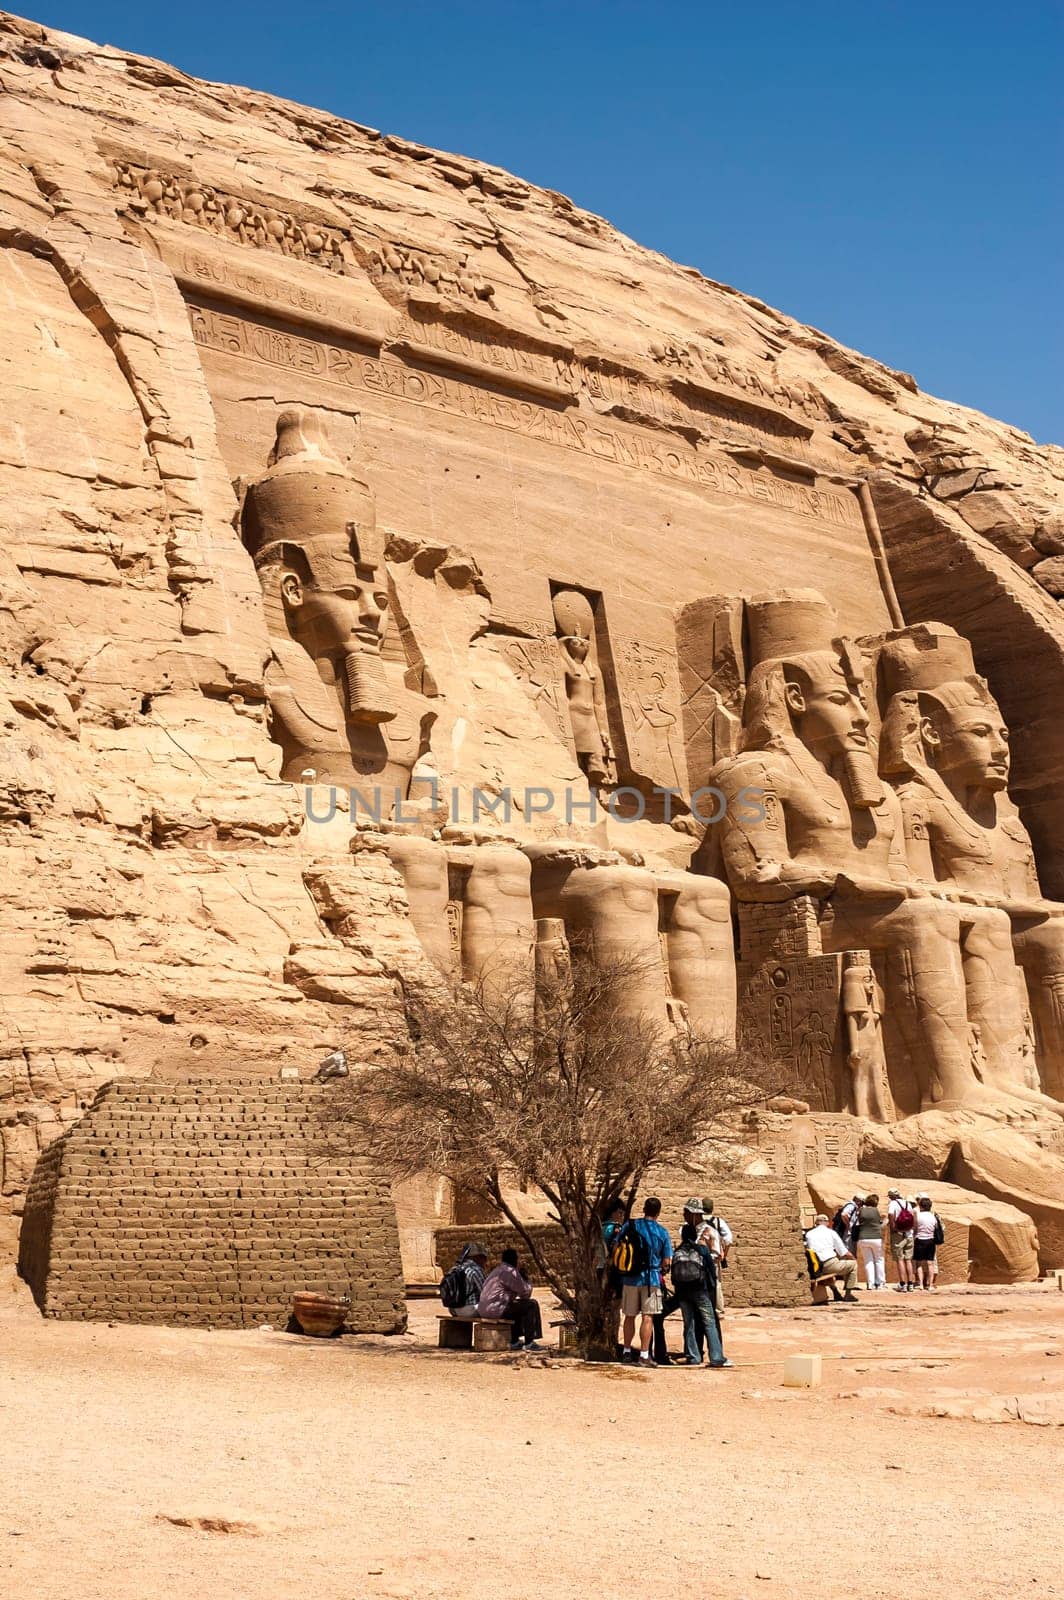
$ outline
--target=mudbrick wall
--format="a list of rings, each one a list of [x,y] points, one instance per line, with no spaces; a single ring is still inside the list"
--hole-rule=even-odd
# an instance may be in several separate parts
[[[361,1332],[397,1332],[406,1326],[396,1216],[389,1189],[365,1160],[339,1161],[325,1152],[314,1104],[319,1091],[297,1084],[191,1082],[171,1085],[128,1080],[108,1084],[83,1119],[50,1146],[36,1167],[26,1202],[18,1267],[46,1316],[226,1327],[286,1324],[293,1294],[301,1289],[351,1296],[350,1326]]]
[[[698,1193],[714,1200],[717,1211],[731,1226],[735,1239],[724,1281],[726,1303],[735,1306],[790,1306],[808,1301],[808,1288],[799,1225],[800,1205],[797,1185],[785,1181],[762,1178],[727,1181],[707,1190],[691,1173],[658,1178],[655,1191],[663,1201],[661,1220],[675,1240],[679,1236],[684,1200]],[[453,1263],[464,1244],[473,1238],[485,1243],[492,1265],[498,1262],[502,1249],[512,1245],[522,1253],[527,1267],[527,1251],[513,1229],[501,1224],[477,1224],[440,1228],[435,1232],[435,1260],[442,1273]],[[564,1249],[561,1231],[550,1225],[537,1225],[530,1230],[554,1258]]]

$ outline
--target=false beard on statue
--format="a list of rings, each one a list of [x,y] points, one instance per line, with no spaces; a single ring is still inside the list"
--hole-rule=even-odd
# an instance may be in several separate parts
[[[391,697],[385,676],[381,655],[368,650],[357,650],[346,654],[344,661],[344,674],[346,687],[348,717],[353,723],[377,724],[392,720],[396,715],[396,710],[389,704]]]
[[[881,803],[884,793],[883,785],[878,773],[875,760],[869,750],[848,750],[843,757],[843,766],[845,787],[851,804],[858,809],[873,809]]]

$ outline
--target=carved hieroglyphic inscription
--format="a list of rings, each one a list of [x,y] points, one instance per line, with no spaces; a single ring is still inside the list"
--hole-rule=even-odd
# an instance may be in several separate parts
[[[459,326],[439,318],[404,316],[389,334],[389,344],[405,343],[438,353],[444,365],[450,360],[498,369],[501,373],[530,378],[563,391],[568,371],[568,364],[544,350],[531,348],[503,329]]]
[[[465,320],[454,310],[434,315],[424,304],[404,310],[390,328],[375,327],[372,333],[349,324],[350,307],[292,276],[262,272],[216,252],[188,250],[167,258],[181,282],[189,291],[237,298],[253,308],[272,306],[296,312],[358,340],[364,331],[375,346],[381,343],[397,357],[454,369],[463,377],[490,382],[496,378],[536,397],[567,402],[584,393],[593,411],[630,423],[675,431],[688,440],[692,435],[767,448],[812,473],[819,461],[828,472],[837,473],[840,463],[828,442],[805,421],[778,410],[775,395],[765,399],[727,393],[704,382],[669,379],[662,385],[649,374],[618,366],[611,358],[575,355],[569,348],[497,325]],[[435,285],[443,292],[449,281],[445,274]]]
[[[842,977],[842,957],[837,954],[790,959],[784,962],[767,962],[754,973],[743,993],[740,1009],[742,1040],[747,1047],[767,1053],[773,1059],[791,1065],[796,1092],[817,1110],[834,1111],[840,1108],[841,1085],[838,1079],[837,1060],[844,1047],[839,1034],[839,999]]]
[[[803,458],[809,455],[812,427],[778,410],[775,395],[748,399],[718,391],[696,381],[669,381],[664,385],[634,371],[621,371],[610,363],[591,359],[573,362],[568,369],[575,383],[582,387],[594,403],[621,415],[628,413],[647,416],[664,425],[702,430],[725,426],[738,437],[757,440],[766,435],[780,451]]]
[[[815,488],[751,470],[679,440],[654,438],[631,428],[608,427],[588,417],[511,398],[451,377],[412,368],[396,358],[371,356],[339,343],[278,330],[258,320],[190,303],[193,336],[202,347],[263,363],[370,395],[379,394],[493,426],[606,462],[697,485],[727,495],[737,495],[836,526],[863,526],[856,496],[845,490]]]
[[[630,766],[634,771],[650,777],[664,787],[686,790],[683,735],[680,719],[674,658],[667,650],[635,641],[625,641],[615,651]]]
[[[233,291],[240,297],[262,304],[270,304],[326,319],[334,310],[332,302],[325,296],[317,293],[303,282],[277,275],[266,276],[250,265],[238,267],[234,262],[219,255],[190,250],[181,252],[179,262],[173,263],[180,279],[198,285],[203,293]]]

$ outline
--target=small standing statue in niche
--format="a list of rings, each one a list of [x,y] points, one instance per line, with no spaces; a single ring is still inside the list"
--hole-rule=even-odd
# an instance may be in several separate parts
[[[842,1007],[846,1028],[847,1064],[851,1073],[851,1107],[855,1115],[881,1123],[894,1120],[894,1110],[888,1086],[881,1023],[881,1015],[874,972],[866,960],[859,958],[846,966],[842,981]]]
[[[553,607],[561,654],[566,696],[578,763],[593,789],[615,783],[616,775],[612,755],[601,672],[595,663],[592,650],[594,619],[591,606],[586,596],[575,590],[563,590],[554,596]]]

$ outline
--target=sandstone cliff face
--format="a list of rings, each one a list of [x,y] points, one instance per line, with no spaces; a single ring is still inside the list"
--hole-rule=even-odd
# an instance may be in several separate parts
[[[967,409],[923,395],[913,382],[761,303],[643,248],[562,197],[495,169],[243,89],[197,82],[166,66],[0,15],[0,860],[3,1196],[23,1191],[38,1149],[113,1076],[275,1074],[279,1064],[307,1065],[342,1037],[366,1055],[401,1028],[400,979],[423,964],[401,877],[378,838],[351,853],[344,826],[309,826],[271,734],[268,684],[271,638],[258,576],[238,532],[243,487],[263,472],[279,415],[295,403],[325,419],[336,454],[371,487],[395,605],[390,661],[432,708],[431,768],[459,792],[584,783],[556,667],[552,592],[572,584],[591,597],[617,758],[636,788],[697,786],[676,653],[673,611],[705,594],[800,582],[823,590],[853,636],[898,622],[878,549],[878,523],[906,622],[935,616],[967,634],[1013,729],[1013,792],[1037,846],[1045,891],[1064,897],[1064,856],[1053,823],[1064,807],[1062,452]],[[661,866],[687,865],[683,836],[647,821],[625,836]],[[617,831],[578,822],[571,831],[616,844]],[[517,834],[551,831],[519,807]]]

